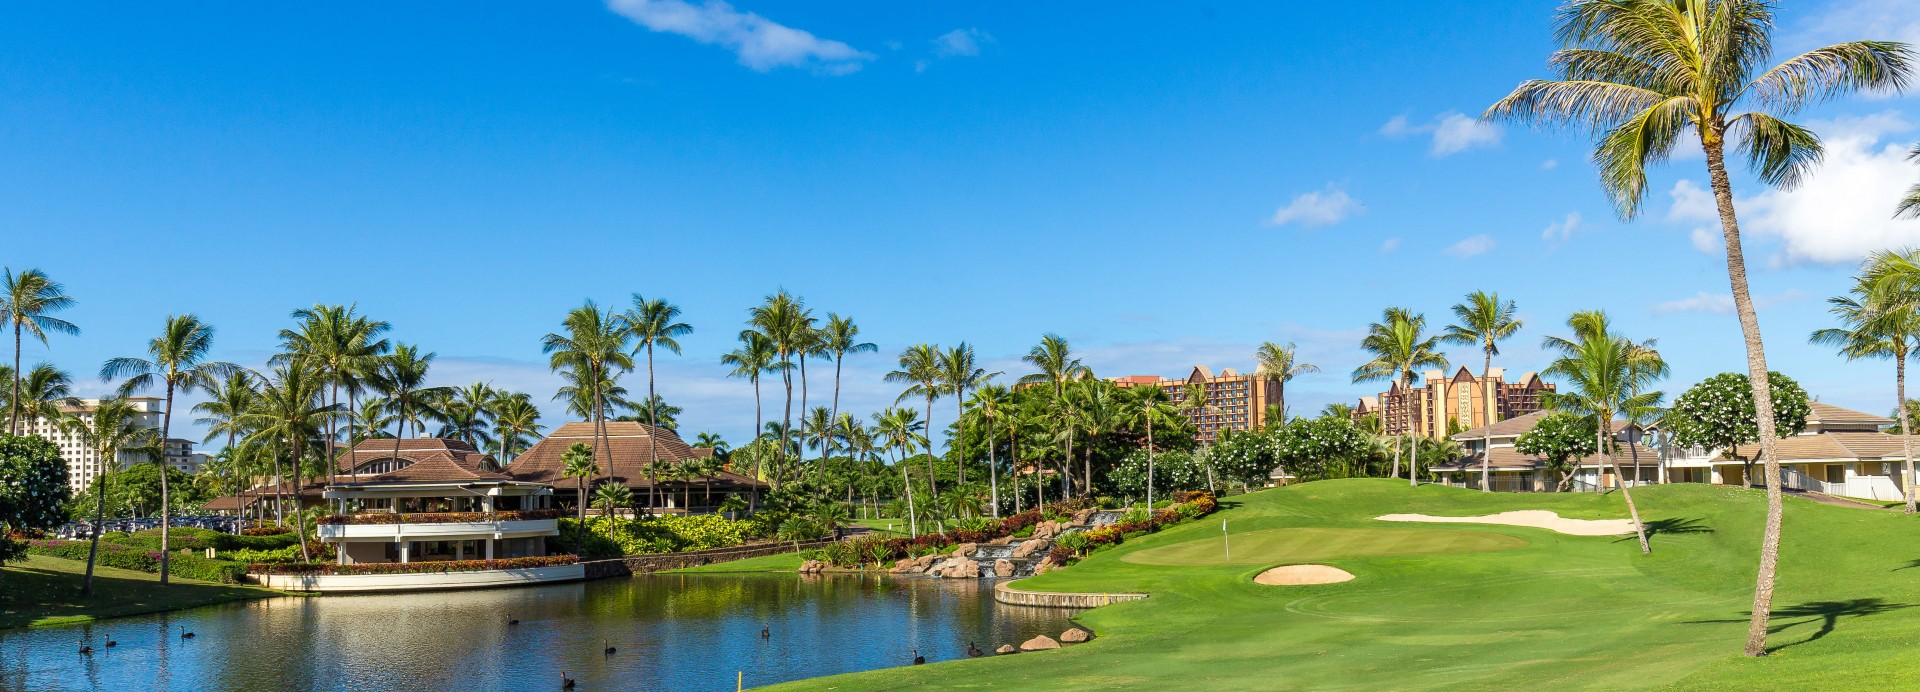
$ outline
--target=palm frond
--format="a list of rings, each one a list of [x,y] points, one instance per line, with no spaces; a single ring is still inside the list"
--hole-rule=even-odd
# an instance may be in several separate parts
[[[1856,91],[1900,91],[1906,87],[1914,56],[1906,44],[1883,41],[1855,41],[1815,49],[1789,59],[1764,72],[1747,87],[1765,105],[1781,113],[1792,113],[1807,105]]]
[[[1732,124],[1739,146],[1745,153],[1749,165],[1767,184],[1787,189],[1797,187],[1803,180],[1805,175],[1823,159],[1824,151],[1819,137],[1810,130],[1763,113],[1754,112],[1740,115]]]
[[[1699,104],[1693,97],[1678,96],[1664,99],[1639,112],[1605,134],[1592,157],[1601,173],[1603,187],[1622,218],[1631,219],[1638,214],[1645,196],[1646,172],[1649,165],[1663,162],[1669,158],[1682,133],[1694,122]]]
[[[1602,81],[1580,80],[1528,80],[1520,85],[1511,93],[1488,108],[1482,116],[1486,121],[1521,122],[1552,127],[1572,125],[1600,130],[1610,129],[1668,98],[1665,94],[1644,88]]]

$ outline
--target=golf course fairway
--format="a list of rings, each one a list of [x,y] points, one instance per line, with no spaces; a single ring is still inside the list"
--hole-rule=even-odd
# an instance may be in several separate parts
[[[1393,511],[1457,517],[1542,508],[1570,518],[1609,519],[1627,515],[1619,493],[1491,493],[1376,478],[1309,483],[1226,498],[1215,515],[1099,551],[1067,569],[1016,582],[1021,590],[1150,593],[1151,598],[1096,608],[1076,618],[1099,638],[1058,650],[962,660],[798,681],[780,689],[904,689],[908,688],[1107,689],[1125,686],[1233,689],[1480,689],[1528,686],[1583,689],[1902,689],[1920,685],[1911,647],[1920,636],[1920,520],[1895,511],[1836,507],[1788,497],[1769,657],[1741,657],[1765,503],[1760,491],[1696,484],[1656,486],[1633,490],[1652,539],[1653,555],[1641,555],[1634,537],[1571,536],[1534,528],[1460,523],[1437,528],[1380,523],[1373,518]],[[1356,575],[1352,582],[1270,587],[1252,581],[1269,566],[1320,562]],[[1221,521],[1227,522],[1232,559],[1223,554]]]

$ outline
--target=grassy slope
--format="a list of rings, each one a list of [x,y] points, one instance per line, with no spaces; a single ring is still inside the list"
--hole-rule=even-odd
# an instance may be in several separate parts
[[[1126,555],[1190,541],[1218,543],[1222,518],[1236,533],[1296,527],[1363,528],[1386,532],[1431,531],[1434,525],[1387,524],[1370,518],[1395,511],[1464,516],[1519,509],[1549,509],[1574,518],[1613,518],[1626,514],[1619,494],[1491,494],[1434,486],[1413,489],[1385,480],[1347,480],[1306,484],[1229,499],[1222,514],[1098,553],[1076,567],[1020,582],[1021,588],[1066,591],[1149,591],[1153,598],[1092,610],[1077,618],[1102,636],[1093,643],[1056,651],[869,672],[793,683],[795,689],[886,689],[912,686],[1098,688],[1138,685],[1248,689],[1319,687],[1417,689],[1540,686],[1602,688],[1902,687],[1920,682],[1920,672],[1903,662],[1919,632],[1920,572],[1904,571],[1920,554],[1920,522],[1897,513],[1832,507],[1789,498],[1772,656],[1756,661],[1739,657],[1765,503],[1759,492],[1703,485],[1674,485],[1635,492],[1643,513],[1659,528],[1652,557],[1640,556],[1633,538],[1575,537],[1529,528],[1449,524],[1443,528],[1524,538],[1528,547],[1438,555],[1382,555],[1362,541],[1345,550],[1316,545],[1314,559],[1358,574],[1356,581],[1323,586],[1265,587],[1250,582],[1266,566],[1298,561],[1282,546],[1258,564],[1175,566],[1130,563]]]
[[[25,562],[12,564],[0,570],[0,628],[71,624],[106,618],[172,610],[247,599],[284,595],[279,592],[257,587],[217,584],[174,577],[164,589],[158,584],[158,575],[106,567],[96,567],[93,598],[84,599],[78,595],[86,566],[84,562],[41,556],[29,556]]]

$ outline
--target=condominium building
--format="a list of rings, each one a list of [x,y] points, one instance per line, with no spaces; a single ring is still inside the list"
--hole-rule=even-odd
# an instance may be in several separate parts
[[[1462,366],[1450,377],[1439,369],[1423,372],[1418,388],[1397,380],[1376,397],[1363,397],[1354,409],[1353,416],[1377,415],[1385,435],[1397,435],[1411,433],[1433,439],[1445,439],[1457,430],[1476,428],[1541,410],[1543,395],[1554,391],[1554,384],[1545,382],[1534,372],[1523,373],[1516,382],[1506,382],[1504,368],[1492,368],[1484,379]]]
[[[1259,371],[1244,376],[1232,369],[1224,369],[1217,375],[1204,365],[1196,365],[1184,379],[1168,379],[1155,376],[1137,375],[1108,379],[1121,387],[1156,385],[1166,392],[1176,408],[1180,409],[1197,430],[1197,440],[1204,444],[1213,443],[1222,430],[1248,431],[1267,424],[1269,405],[1280,401],[1282,383]],[[1187,406],[1189,385],[1198,385],[1205,395],[1205,406]]]
[[[42,437],[54,443],[68,466],[69,484],[76,494],[84,492],[94,479],[107,471],[97,452],[88,445],[82,436],[63,427],[59,420],[32,418],[25,421],[26,434]],[[131,397],[127,400],[139,413],[139,424],[158,430],[162,423],[164,400],[154,397]],[[78,419],[83,423],[90,423],[94,412],[101,403],[101,399],[78,399],[75,405],[64,405],[59,408],[64,415]],[[122,451],[114,462],[113,468],[124,468],[127,464],[149,460],[145,456]],[[183,456],[191,456],[191,443],[185,440],[177,440],[187,444]],[[168,449],[170,461],[176,446],[169,444]]]

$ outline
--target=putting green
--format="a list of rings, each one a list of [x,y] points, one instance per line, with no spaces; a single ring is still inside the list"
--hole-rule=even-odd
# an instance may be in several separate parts
[[[1326,561],[1341,558],[1426,555],[1495,551],[1527,546],[1525,539],[1491,532],[1427,529],[1404,530],[1333,528],[1282,528],[1236,533],[1230,535],[1231,560],[1224,556],[1222,540],[1218,537],[1181,542],[1122,555],[1121,561],[1138,564],[1172,566],[1233,566]]]

